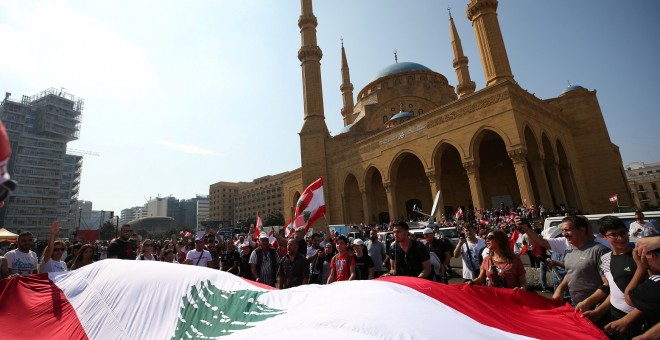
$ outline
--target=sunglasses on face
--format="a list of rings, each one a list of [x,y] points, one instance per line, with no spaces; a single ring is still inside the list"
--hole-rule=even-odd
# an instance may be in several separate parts
[[[496,238],[496,237],[492,235],[488,235],[486,238],[486,240],[492,240]]]

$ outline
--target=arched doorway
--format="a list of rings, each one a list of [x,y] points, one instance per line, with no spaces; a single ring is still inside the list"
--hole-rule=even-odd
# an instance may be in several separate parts
[[[362,200],[362,196],[360,191],[358,182],[355,176],[349,173],[344,183],[343,196],[344,219],[344,223],[349,224],[358,224],[364,222],[364,216]]]
[[[395,195],[394,200],[398,214],[395,219],[404,220],[413,220],[420,216],[412,211],[412,206],[409,208],[405,203],[412,200],[417,200],[421,206],[428,207],[432,207],[432,197],[430,185],[423,165],[419,158],[411,153],[404,153],[395,159],[392,165],[392,169],[391,182],[395,189]]]
[[[436,180],[439,180],[441,193],[442,193],[440,211],[446,216],[452,215],[459,206],[472,207],[472,200],[468,178],[462,163],[460,154],[456,148],[452,145],[444,143],[439,149],[434,161],[434,167],[436,170]]]
[[[387,196],[384,188],[382,176],[380,171],[374,167],[369,167],[366,172],[365,181],[365,187],[367,199],[368,214],[369,223],[376,223],[380,224],[387,223],[391,221],[388,210]]]
[[[478,149],[479,170],[479,174],[484,200],[484,205],[488,205],[493,208],[500,209],[512,208],[521,203],[520,191],[512,161],[507,152],[505,144],[502,138],[496,133],[490,130],[485,130],[480,133],[477,145]]]

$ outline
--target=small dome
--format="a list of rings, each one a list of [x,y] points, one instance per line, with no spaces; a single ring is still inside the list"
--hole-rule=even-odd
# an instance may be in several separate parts
[[[378,72],[372,80],[372,81],[380,78],[394,74],[411,71],[433,71],[425,66],[417,63],[409,62],[399,62],[386,67]]]
[[[341,128],[337,134],[337,135],[349,132],[351,127],[352,127],[353,124],[349,124]]]
[[[395,115],[389,120],[392,121],[404,118],[410,118],[414,117],[414,114],[411,112],[405,112],[401,111]]]
[[[583,90],[587,90],[583,87],[578,85],[571,85],[567,87],[561,94],[564,94],[571,91],[585,89]]]

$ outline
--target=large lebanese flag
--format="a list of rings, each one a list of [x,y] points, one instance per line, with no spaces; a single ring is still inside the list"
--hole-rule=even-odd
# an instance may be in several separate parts
[[[296,205],[295,212],[295,217],[293,222],[295,227],[300,227],[304,225],[306,232],[314,222],[325,214],[325,207],[323,187],[323,183],[322,178],[319,178],[304,190]]]
[[[307,285],[284,290],[277,290],[210,268],[153,261],[133,261],[111,259],[103,260],[74,271],[9,278],[0,281],[0,327],[3,339],[175,339],[228,337],[226,339],[303,339],[312,334],[319,339],[432,339],[441,338],[524,339],[534,338],[547,339],[606,339],[603,333],[568,306],[558,306],[552,301],[535,293],[499,288],[441,284],[421,279],[401,276],[362,281],[346,281],[325,285]],[[357,303],[361,308],[346,308]]]

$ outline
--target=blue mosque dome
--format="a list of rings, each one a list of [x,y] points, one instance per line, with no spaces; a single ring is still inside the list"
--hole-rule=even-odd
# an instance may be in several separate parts
[[[568,92],[576,90],[585,89],[584,87],[577,85],[570,85],[560,94],[564,94]]]
[[[372,80],[372,81],[380,78],[399,73],[413,71],[433,71],[425,66],[417,63],[409,62],[399,62],[386,67],[378,72]]]
[[[349,132],[351,127],[352,127],[353,124],[349,124],[343,127],[338,131],[337,135]]]

